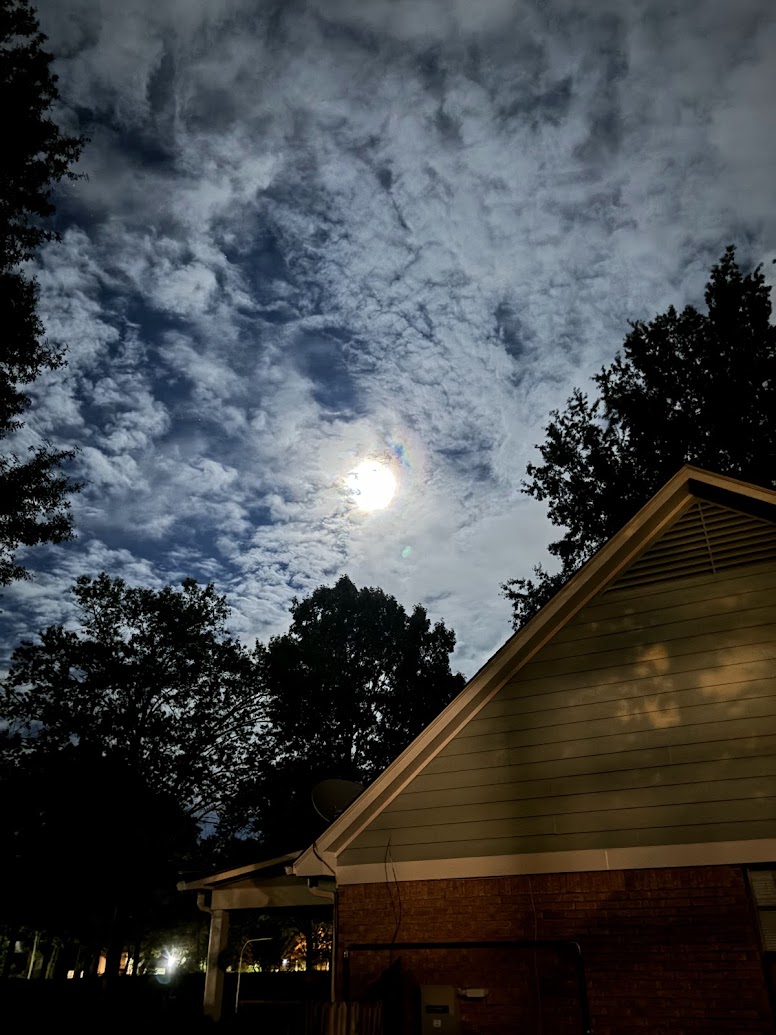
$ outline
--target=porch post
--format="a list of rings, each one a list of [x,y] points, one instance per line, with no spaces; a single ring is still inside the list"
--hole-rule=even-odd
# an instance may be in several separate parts
[[[221,1018],[224,980],[224,971],[221,961],[221,955],[227,946],[229,926],[229,911],[222,909],[213,909],[211,914],[204,996],[204,1014],[217,1023]]]

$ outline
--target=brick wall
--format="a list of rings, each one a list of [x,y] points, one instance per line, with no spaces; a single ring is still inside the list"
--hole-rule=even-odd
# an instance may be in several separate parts
[[[767,1035],[775,1033],[764,982],[756,926],[742,871],[736,867],[707,867],[447,880],[343,886],[338,895],[338,948],[365,942],[508,940],[572,940],[581,944],[593,1035],[624,1035],[638,1031],[652,1035]],[[487,987],[490,993],[483,1003],[461,1003],[463,1032],[498,1035],[519,1031],[539,1035],[578,1035],[582,1028],[572,951],[548,949],[380,951],[350,954],[351,997],[377,995],[388,1002],[394,1030],[409,1033],[414,1022],[416,989],[420,983]]]

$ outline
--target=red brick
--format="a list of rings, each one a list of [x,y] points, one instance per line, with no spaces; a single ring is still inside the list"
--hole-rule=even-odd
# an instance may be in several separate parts
[[[559,939],[579,942],[583,953],[594,1035],[621,1035],[642,1029],[653,1035],[775,1035],[762,970],[758,938],[741,870],[735,866],[541,875],[341,887],[338,899],[338,943],[341,947],[358,942]],[[464,1004],[463,1020],[482,1035],[501,1035],[514,1030],[536,1030],[539,1023],[555,1035],[580,1031],[573,968],[562,953],[472,949],[382,953],[350,958],[354,995],[362,994],[401,955],[405,982],[482,985],[492,989],[486,1004]]]

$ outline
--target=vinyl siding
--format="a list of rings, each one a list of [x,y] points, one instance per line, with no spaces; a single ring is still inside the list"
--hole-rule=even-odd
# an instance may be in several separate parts
[[[619,581],[592,601],[467,724],[340,856],[340,864],[460,857],[748,839],[776,836],[776,559],[736,567],[729,560],[720,572],[640,583],[631,572],[649,570],[649,552]]]

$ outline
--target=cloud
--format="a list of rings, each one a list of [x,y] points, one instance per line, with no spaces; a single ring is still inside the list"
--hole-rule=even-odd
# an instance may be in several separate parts
[[[419,600],[458,632],[458,662],[470,675],[508,631],[508,608],[497,592],[500,581],[529,572],[552,536],[541,507],[519,494],[520,481],[551,410],[615,353],[631,320],[700,298],[707,270],[729,241],[741,241],[746,261],[766,260],[774,250],[772,61],[776,16],[767,0],[691,3],[671,10],[650,0],[627,5],[454,0],[267,2],[40,0],[41,19],[58,59],[63,114],[93,137],[81,163],[90,178],[64,187],[60,206],[67,232],[40,257],[38,273],[48,334],[69,347],[69,366],[40,383],[29,434],[79,445],[85,488],[75,507],[80,540],[63,548],[61,572],[53,574],[54,553],[40,553],[40,580],[7,594],[29,623],[63,612],[62,581],[100,561],[140,580],[214,579],[235,606],[235,627],[247,640],[283,629],[290,600],[345,571],[357,582],[380,585],[410,607]],[[400,499],[384,514],[357,517],[341,482],[360,456],[385,453],[403,465]]]

